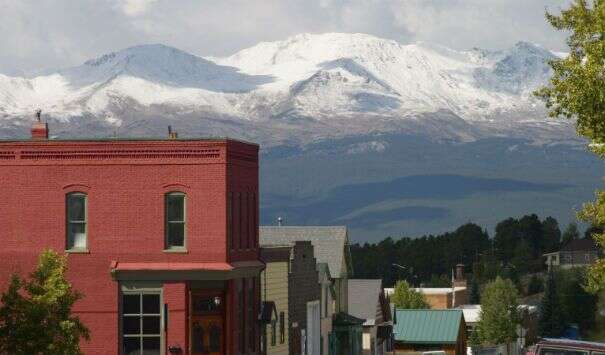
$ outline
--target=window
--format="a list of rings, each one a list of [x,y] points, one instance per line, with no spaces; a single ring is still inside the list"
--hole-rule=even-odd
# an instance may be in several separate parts
[[[184,249],[185,247],[186,214],[185,207],[185,194],[178,192],[174,192],[166,195],[165,198],[165,208],[166,224],[165,228],[166,238],[165,242],[166,244],[166,249]]]
[[[280,312],[279,318],[280,326],[280,344],[284,344],[285,342],[285,312]]]
[[[87,198],[86,194],[82,193],[71,193],[67,195],[66,202],[66,206],[67,224],[66,228],[67,232],[67,250],[85,250],[87,247],[87,208],[86,204]]]
[[[130,292],[122,294],[121,322],[122,342],[123,355],[157,355],[161,354],[162,344],[162,326],[161,301],[160,292]]]

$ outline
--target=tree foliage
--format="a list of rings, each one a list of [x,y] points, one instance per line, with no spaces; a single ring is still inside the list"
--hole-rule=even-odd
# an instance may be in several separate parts
[[[560,295],[558,294],[554,275],[551,271],[547,280],[545,292],[540,305],[540,314],[538,326],[539,334],[545,337],[557,337],[561,336],[565,328],[565,324],[560,301]]]
[[[571,222],[567,227],[562,236],[562,240],[561,245],[563,246],[570,242],[570,241],[581,238],[580,237],[580,232],[579,232],[577,224],[575,222]]]
[[[470,284],[469,301],[470,304],[480,304],[480,287],[476,277],[473,277]]]
[[[541,278],[534,274],[535,275],[532,275],[528,283],[527,290],[527,295],[531,295],[543,292],[544,290],[544,284]]]
[[[481,296],[481,309],[480,318],[476,328],[478,340],[484,344],[490,344],[494,345],[508,343],[517,338],[516,330],[519,323],[518,304],[518,294],[515,285],[510,281],[498,277],[494,280],[486,285]]]
[[[528,272],[544,271],[545,265],[541,257],[545,253],[558,248],[560,233],[557,222],[553,217],[548,217],[541,221],[535,214],[518,218],[510,218],[498,224],[495,239],[497,243],[492,243],[487,232],[477,225],[472,223],[465,224],[453,231],[437,235],[428,235],[415,238],[404,237],[395,241],[391,236],[377,243],[355,244],[351,246],[352,259],[356,278],[382,278],[385,286],[393,286],[397,280],[404,279],[415,285],[420,284],[435,286],[450,284],[452,269],[459,263],[464,264],[477,280],[480,285],[499,276],[514,278]],[[392,264],[401,264],[407,267],[404,271]],[[515,268],[506,270],[507,265]]]
[[[548,85],[538,90],[535,94],[545,100],[550,116],[576,119],[577,132],[591,141],[591,149],[605,159],[605,0],[576,0],[558,15],[547,13],[546,18],[555,29],[570,32],[567,42],[569,49],[569,56],[553,60],[550,64],[553,70],[553,74]],[[586,204],[579,215],[584,220],[601,229],[605,226],[605,191],[597,191],[595,201]],[[590,270],[587,282],[587,288],[594,292],[605,288],[605,260],[601,259]],[[593,237],[601,246],[605,246],[605,234],[596,232]]]
[[[395,286],[393,295],[391,297],[391,302],[393,302],[397,308],[404,309],[426,309],[430,308],[430,307],[424,295],[412,289],[406,281],[398,281]]]
[[[1,297],[0,316],[0,353],[19,355],[39,354],[43,355],[58,354],[73,355],[82,354],[79,347],[80,338],[89,339],[89,331],[77,317],[71,314],[71,309],[74,303],[83,296],[79,293],[74,291],[65,277],[67,266],[65,258],[50,250],[46,250],[40,255],[37,267],[30,275],[29,279],[25,280],[17,275],[12,276],[8,289]]]

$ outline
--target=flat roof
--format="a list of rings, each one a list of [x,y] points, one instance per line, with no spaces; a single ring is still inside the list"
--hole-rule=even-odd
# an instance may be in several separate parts
[[[67,137],[63,138],[55,137],[57,138],[40,139],[22,138],[24,139],[12,138],[8,138],[0,139],[0,143],[36,143],[36,144],[52,142],[131,142],[180,141],[232,141],[247,144],[259,146],[258,143],[227,137],[211,136],[209,137],[189,137],[179,138],[157,137],[73,137],[71,138]]]

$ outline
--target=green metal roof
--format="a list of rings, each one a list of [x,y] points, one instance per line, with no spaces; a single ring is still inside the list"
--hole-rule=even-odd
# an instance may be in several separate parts
[[[393,327],[393,331],[396,341],[405,343],[428,344],[439,344],[456,343],[460,328],[460,324],[463,319],[463,315],[462,310],[440,310],[418,309],[396,309],[396,322]]]

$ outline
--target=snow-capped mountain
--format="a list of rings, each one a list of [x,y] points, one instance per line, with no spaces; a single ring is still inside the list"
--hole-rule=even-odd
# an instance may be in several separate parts
[[[542,132],[569,130],[565,124],[546,121],[542,104],[530,94],[539,85],[545,83],[550,73],[547,61],[555,57],[550,51],[533,44],[521,42],[509,49],[493,52],[477,49],[458,51],[426,43],[404,44],[363,34],[328,33],[316,35],[302,34],[277,42],[264,42],[224,58],[203,58],[163,45],[143,45],[104,55],[78,66],[30,78],[0,76],[0,136],[19,134],[35,108],[40,108],[58,124],[95,127],[95,135],[109,134],[118,128],[136,134],[160,134],[169,119],[177,128],[180,123],[190,133],[228,134],[268,143],[291,142],[303,143],[312,140],[381,131],[410,131],[452,138],[471,139],[479,135],[525,134],[538,124]]]

